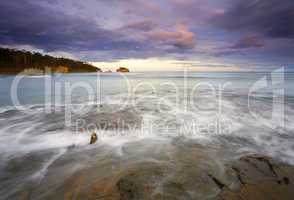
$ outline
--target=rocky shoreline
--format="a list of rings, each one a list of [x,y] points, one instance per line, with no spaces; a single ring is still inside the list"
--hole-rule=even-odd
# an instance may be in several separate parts
[[[0,179],[8,191],[2,199],[71,199],[92,200],[96,199],[115,200],[147,200],[151,199],[158,200],[166,199],[170,200],[201,200],[205,199],[214,200],[292,200],[294,196],[294,166],[280,161],[278,157],[273,158],[263,155],[253,154],[260,151],[240,150],[243,146],[224,136],[208,140],[183,136],[173,137],[155,137],[137,138],[127,137],[123,140],[117,140],[113,131],[117,130],[121,133],[131,130],[130,127],[141,127],[143,118],[134,109],[130,107],[114,112],[117,105],[112,105],[111,107],[103,106],[97,114],[96,109],[84,115],[78,115],[79,118],[84,120],[85,124],[92,124],[96,127],[105,131],[104,136],[92,132],[88,135],[83,129],[87,128],[82,126],[80,135],[85,137],[86,141],[85,145],[75,145],[62,149],[52,149],[48,151],[41,151],[12,159],[2,171],[4,172]],[[55,115],[45,117],[48,127],[36,127],[38,135],[41,131],[49,131],[53,123],[55,129],[59,127],[56,122],[65,121]],[[18,179],[14,182],[10,182],[12,177]],[[72,127],[71,133],[77,127]],[[107,135],[109,130],[112,135]],[[113,143],[117,145],[107,145]]]
[[[181,162],[181,167],[173,166],[169,163],[146,162],[133,165],[128,165],[107,174],[97,176],[97,172],[98,168],[92,167],[88,169],[77,172],[52,194],[48,199],[56,199],[60,198],[69,199],[84,199],[129,200],[152,199],[158,200],[165,199],[208,199],[237,200],[242,199],[251,200],[266,200],[270,199],[285,200],[292,200],[294,195],[293,179],[294,167],[286,164],[275,161],[268,157],[257,155],[251,155],[242,157],[236,161],[226,165],[223,176],[219,174],[210,167],[205,167],[201,166],[206,158],[196,154],[188,156],[195,161],[198,160],[192,167]],[[174,161],[179,163],[179,160]]]
[[[213,179],[221,191],[219,195],[220,199],[226,199],[231,200],[236,199],[244,199],[249,200],[258,199],[262,200],[273,199],[293,199],[294,193],[293,181],[293,177],[294,167],[286,164],[279,163],[270,158],[258,155],[250,156],[243,157],[227,169],[227,174],[232,177],[233,181],[228,184],[221,183],[221,180]]]

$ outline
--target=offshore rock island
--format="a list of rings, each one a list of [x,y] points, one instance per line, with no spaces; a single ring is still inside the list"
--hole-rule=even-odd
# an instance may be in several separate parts
[[[116,70],[117,72],[126,73],[130,72],[128,68],[124,67],[121,67]]]

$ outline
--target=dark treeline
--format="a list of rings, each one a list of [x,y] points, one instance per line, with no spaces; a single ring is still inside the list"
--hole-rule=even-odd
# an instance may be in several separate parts
[[[32,53],[27,51],[21,50],[23,51],[17,50],[4,48],[0,48],[0,74],[15,74],[20,72],[26,69],[33,68],[38,69],[45,70],[46,67],[52,68],[60,66],[68,67],[68,72],[96,72],[101,70],[93,66],[84,62],[78,61],[73,60],[65,58],[56,58],[51,56],[45,55],[38,53]]]

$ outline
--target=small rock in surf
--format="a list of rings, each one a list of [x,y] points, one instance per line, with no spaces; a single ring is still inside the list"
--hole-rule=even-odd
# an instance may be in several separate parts
[[[92,144],[96,143],[96,142],[98,138],[96,133],[94,133],[91,135],[90,144]]]

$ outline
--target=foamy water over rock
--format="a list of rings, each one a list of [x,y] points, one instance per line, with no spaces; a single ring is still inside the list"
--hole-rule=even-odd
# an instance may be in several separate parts
[[[293,141],[294,100],[291,91],[294,79],[287,76],[285,100],[285,128],[278,127],[279,121],[273,120],[270,127],[256,116],[269,120],[272,115],[280,117],[279,112],[272,113],[272,103],[283,104],[277,97],[274,102],[272,95],[267,91],[252,98],[248,108],[248,89],[264,75],[242,74],[191,74],[185,84],[182,74],[131,74],[127,75],[132,89],[130,94],[123,78],[115,74],[102,76],[101,83],[103,87],[92,94],[94,98],[89,100],[84,92],[77,89],[72,95],[72,106],[88,108],[86,113],[75,109],[68,122],[66,113],[68,109],[66,101],[49,105],[43,101],[44,90],[43,85],[45,77],[33,78],[28,76],[22,81],[23,93],[19,95],[19,100],[25,104],[20,107],[15,108],[5,96],[1,96],[0,115],[0,195],[2,199],[14,199],[18,198],[39,199],[119,199],[224,199],[252,198],[251,193],[257,193],[261,199],[266,199],[267,195],[284,195],[285,199],[292,195],[291,190],[293,179],[292,174],[294,160]],[[85,81],[97,87],[97,75],[69,75],[54,77],[54,81],[59,83]],[[7,92],[13,77],[0,78],[0,92]],[[210,82],[216,89],[214,94],[208,87],[201,87],[193,94],[194,84]],[[218,86],[228,82],[232,83],[221,93],[220,103]],[[98,139],[95,144],[89,145],[92,132],[97,134]],[[64,93],[54,95],[58,99],[65,99]],[[49,106],[54,112],[44,112]],[[174,83],[176,87],[166,83]]]

